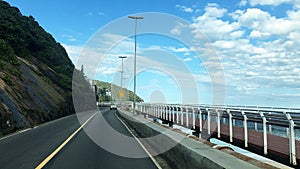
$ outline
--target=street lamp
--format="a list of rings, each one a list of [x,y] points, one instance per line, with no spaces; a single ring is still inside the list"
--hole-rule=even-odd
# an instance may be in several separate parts
[[[122,101],[122,97],[124,97],[123,88],[123,72],[124,74],[123,67],[123,59],[128,58],[125,56],[120,56],[118,57],[122,59],[122,65],[120,73],[121,71],[121,86],[120,95],[119,96],[121,97],[121,101]]]
[[[134,19],[135,21],[135,48],[134,63],[134,94],[133,109],[133,115],[135,115],[136,99],[136,46],[137,40],[136,36],[137,32],[137,20],[140,19],[144,19],[144,17],[140,16],[127,16],[131,19]]]

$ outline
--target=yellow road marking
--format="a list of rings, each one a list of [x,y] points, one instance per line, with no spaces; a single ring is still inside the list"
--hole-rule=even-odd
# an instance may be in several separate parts
[[[95,113],[89,117],[77,130],[62,143],[59,147],[46,158],[34,169],[42,169],[56,154],[71,140],[85,125],[97,114]]]

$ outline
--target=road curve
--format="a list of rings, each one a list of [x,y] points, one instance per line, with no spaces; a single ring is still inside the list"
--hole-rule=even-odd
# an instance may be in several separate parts
[[[76,115],[72,115],[67,117],[59,119],[24,132],[5,138],[0,139],[0,169],[13,168],[25,168],[31,169],[36,167],[61,145],[64,141],[78,129],[81,125],[78,120]],[[47,162],[43,168],[66,168],[79,169],[86,168],[101,169],[103,168],[108,169],[141,168],[152,169],[157,168],[150,158],[129,158],[116,155],[109,152],[100,147],[91,140],[85,132],[84,130],[81,130],[52,158]],[[102,109],[100,113],[102,113],[102,117],[116,130],[125,135],[132,136],[115,115],[115,110],[111,111],[107,109]],[[85,127],[92,128],[98,127],[97,122],[99,122],[98,114],[96,113],[95,117],[91,118],[89,122],[87,122]],[[143,152],[144,151],[138,142],[131,142],[130,148],[134,147],[133,151]],[[93,112],[88,112],[82,119],[87,120],[95,111]],[[100,137],[102,134],[106,136],[104,131],[98,128]],[[122,145],[122,140],[120,140],[115,142]]]

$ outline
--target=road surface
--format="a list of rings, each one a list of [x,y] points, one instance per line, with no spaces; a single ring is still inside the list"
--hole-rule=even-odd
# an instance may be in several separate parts
[[[15,168],[30,169],[35,168],[40,165],[44,168],[65,168],[80,169],[84,168],[103,169],[101,168],[110,169],[139,168],[148,169],[157,168],[157,167],[150,158],[129,158],[116,155],[105,150],[96,144],[91,140],[83,129],[79,129],[81,125],[76,115],[72,115],[42,125],[32,129],[8,137],[0,138],[0,168],[3,169],[9,168],[10,169]],[[99,118],[102,117],[116,130],[127,136],[132,136],[115,115],[115,110],[102,109],[101,112],[93,111],[91,112],[83,113],[82,118],[86,123],[84,127],[99,131],[99,137],[105,137],[109,136],[103,131],[99,127],[98,123],[100,122]],[[130,151],[135,151],[139,153],[145,153],[144,149],[139,145],[137,141],[129,142]],[[56,153],[53,157],[48,157],[61,146],[61,150]],[[112,142],[118,144],[117,146],[123,145],[122,140]],[[69,138],[69,142],[62,146],[62,144]],[[78,133],[74,134],[77,129]],[[70,137],[73,133],[74,137]],[[104,116],[100,116],[101,113]]]

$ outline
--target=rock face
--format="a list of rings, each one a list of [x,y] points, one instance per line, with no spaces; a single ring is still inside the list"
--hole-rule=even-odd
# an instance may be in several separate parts
[[[19,129],[36,125],[45,122],[70,114],[74,112],[72,97],[72,78],[74,67],[65,50],[60,44],[55,41],[53,37],[49,34],[36,22],[32,16],[27,17],[22,15],[18,9],[1,0],[0,2],[0,136],[14,131]]]

